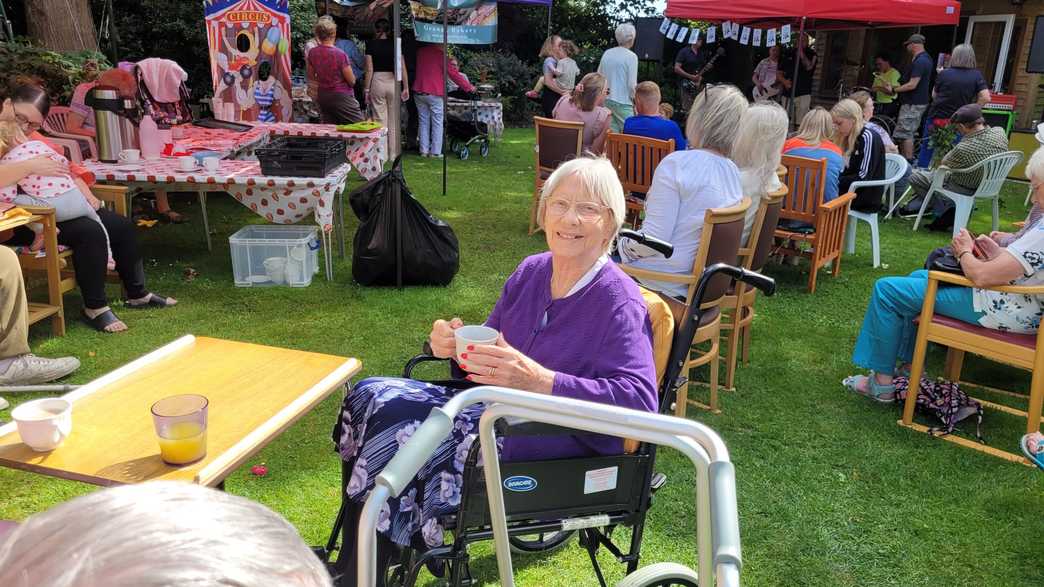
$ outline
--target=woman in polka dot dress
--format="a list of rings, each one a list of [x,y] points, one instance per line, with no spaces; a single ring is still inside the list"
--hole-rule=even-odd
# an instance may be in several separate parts
[[[101,225],[108,245],[108,235],[96,211],[91,192],[81,180],[70,175],[46,176],[29,174],[16,184],[0,188],[0,201],[22,205],[54,207],[55,211],[55,221],[60,222],[86,216]],[[0,119],[0,163],[21,162],[35,157],[44,156],[67,166],[68,161],[42,141],[28,140],[19,127],[9,100],[4,103],[3,115]],[[42,225],[37,223],[31,226],[36,234],[30,250],[40,250],[43,245]],[[110,251],[108,264],[110,269],[116,267]]]

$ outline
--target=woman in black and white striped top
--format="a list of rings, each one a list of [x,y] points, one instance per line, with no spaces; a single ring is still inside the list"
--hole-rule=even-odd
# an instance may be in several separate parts
[[[843,99],[831,109],[834,125],[833,142],[841,147],[846,167],[839,177],[839,194],[847,193],[852,183],[858,181],[874,181],[883,180],[885,175],[885,149],[880,137],[864,124],[861,107],[853,99]],[[880,209],[883,193],[883,186],[860,187],[852,204],[853,209],[864,212],[876,212]]]

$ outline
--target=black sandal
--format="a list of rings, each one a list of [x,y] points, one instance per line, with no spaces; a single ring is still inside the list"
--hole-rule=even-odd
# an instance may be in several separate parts
[[[121,331],[110,331],[105,329],[116,322],[123,322],[109,309],[93,318],[89,317],[85,311],[81,311],[81,316],[84,322],[99,332],[107,334],[114,334]]]
[[[129,300],[125,300],[124,304],[126,308],[135,309],[162,308],[173,307],[176,303],[168,303],[168,297],[150,292],[148,295],[148,301],[141,303],[133,303]]]

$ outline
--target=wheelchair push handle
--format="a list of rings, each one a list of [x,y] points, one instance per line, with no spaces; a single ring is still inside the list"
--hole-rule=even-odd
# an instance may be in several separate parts
[[[666,259],[672,256],[674,248],[672,244],[646,235],[642,232],[628,229],[621,229],[617,234],[618,239],[626,238],[648,247],[663,255]]]
[[[775,292],[775,280],[763,274],[723,263],[717,263],[706,268],[700,278],[697,288],[697,303],[702,303],[702,293],[713,276],[719,273],[723,273],[735,280],[742,282],[757,288],[762,291],[768,296],[772,296]]]

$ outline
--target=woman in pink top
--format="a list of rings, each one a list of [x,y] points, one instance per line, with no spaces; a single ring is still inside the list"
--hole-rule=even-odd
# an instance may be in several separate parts
[[[347,56],[343,51],[335,46],[337,29],[332,17],[322,17],[316,23],[314,33],[320,44],[308,51],[306,58],[310,79],[318,84],[318,104],[323,123],[346,124],[363,121],[363,115],[353,89],[356,79]]]
[[[422,157],[442,158],[443,136],[443,97],[446,91],[443,76],[444,53],[440,44],[420,44],[416,58],[416,72],[413,87],[418,113],[418,137]],[[460,72],[451,61],[448,68],[448,77],[464,92],[474,92],[475,88]]]
[[[603,154],[605,141],[609,130],[610,110],[604,106],[608,91],[605,77],[598,73],[589,73],[575,86],[571,95],[563,95],[555,106],[553,115],[556,120],[583,122],[583,149],[597,155]]]

